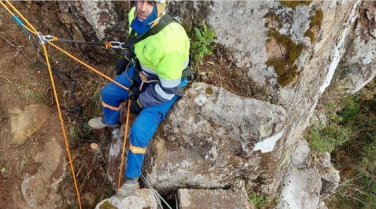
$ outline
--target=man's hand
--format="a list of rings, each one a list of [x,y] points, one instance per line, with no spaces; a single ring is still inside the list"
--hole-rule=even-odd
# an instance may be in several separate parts
[[[116,61],[115,65],[116,75],[119,75],[123,73],[121,72],[124,72],[127,66],[130,61],[125,58],[125,56],[123,56],[117,61]]]
[[[128,98],[134,101],[136,101],[138,98],[140,92],[138,87],[133,84],[131,84],[128,91]]]
[[[132,102],[130,106],[130,111],[135,114],[138,115],[139,115],[139,114],[142,110],[143,108],[138,99],[136,100],[132,100]]]

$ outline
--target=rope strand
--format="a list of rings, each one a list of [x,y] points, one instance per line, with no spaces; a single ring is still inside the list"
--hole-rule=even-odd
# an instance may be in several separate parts
[[[123,169],[124,159],[126,147],[126,141],[128,133],[129,118],[130,112],[130,100],[128,100],[128,104],[126,120],[125,130],[124,137],[122,153],[121,157],[121,161],[119,173],[118,182],[118,188],[122,187],[121,186],[122,175]]]
[[[77,183],[75,175],[74,168],[71,155],[70,152],[69,145],[66,134],[65,129],[64,123],[61,111],[57,94],[56,89],[54,82],[53,76],[50,64],[48,57],[46,46],[44,44],[42,45],[46,61],[49,72],[51,82],[55,99],[58,112],[61,126],[62,131],[65,143],[70,166],[75,188],[76,190],[77,198],[79,205],[80,209],[82,209],[80,197],[80,193],[79,192]]]

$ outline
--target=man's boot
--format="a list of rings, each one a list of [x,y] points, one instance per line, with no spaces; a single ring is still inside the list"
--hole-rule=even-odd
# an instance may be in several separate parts
[[[135,193],[135,190],[140,188],[138,181],[138,178],[135,178],[131,179],[127,178],[125,181],[125,182],[117,191],[115,195],[116,196],[119,198],[124,198],[129,196]]]
[[[88,121],[88,124],[91,128],[96,129],[101,129],[107,127],[113,128],[117,128],[121,125],[119,123],[112,125],[106,124],[103,119],[102,117],[95,117],[97,118],[93,118]]]

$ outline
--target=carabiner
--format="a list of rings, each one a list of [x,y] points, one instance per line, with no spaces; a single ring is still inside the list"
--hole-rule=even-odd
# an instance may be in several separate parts
[[[110,47],[116,49],[126,49],[121,46],[125,43],[124,42],[114,41],[108,41],[110,42],[105,42],[106,46],[106,47]]]
[[[40,32],[36,32],[38,33],[36,34],[38,38],[41,45],[44,45],[45,44],[47,40],[46,40],[45,36],[43,36]]]
[[[56,38],[54,36],[50,35],[46,35],[44,36],[43,36],[46,41],[55,41]]]

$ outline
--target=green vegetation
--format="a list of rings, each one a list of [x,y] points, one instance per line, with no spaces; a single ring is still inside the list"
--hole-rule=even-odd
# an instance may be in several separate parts
[[[93,95],[89,100],[89,104],[88,107],[92,115],[100,115],[100,114],[102,111],[101,99],[100,97],[101,89],[96,89],[96,90]]]
[[[312,44],[315,41],[316,37],[315,31],[314,33],[315,28],[319,28],[318,29],[321,27],[323,16],[323,11],[320,9],[316,11],[314,16],[311,19],[310,26],[309,24],[309,29],[305,32],[304,36],[309,37]]]
[[[249,196],[250,202],[251,200],[255,207],[256,208],[261,208],[266,205],[270,202],[269,198],[267,196],[263,195],[250,194]]]
[[[284,7],[295,8],[300,5],[308,5],[313,1],[280,1],[281,5],[286,6]]]
[[[349,140],[352,133],[352,129],[341,125],[342,124],[350,119],[359,112],[359,105],[350,97],[341,100],[342,105],[344,105],[343,109],[337,112],[335,110],[335,105],[331,103],[326,104],[325,109],[326,115],[328,115],[328,120],[324,123],[320,122],[308,128],[306,132],[305,137],[310,143],[311,150],[316,153],[332,152],[335,148],[342,145]]]
[[[203,23],[203,29],[194,28],[195,32],[194,42],[193,42],[191,47],[194,61],[199,64],[202,65],[204,56],[213,54],[212,53],[214,48],[212,45],[214,41],[215,36],[216,36],[213,29],[212,28],[208,29],[205,23]]]
[[[345,98],[335,103],[328,103],[325,108],[326,112],[329,116],[326,123],[315,125],[307,129],[306,137],[309,142],[313,152],[320,153],[326,151],[331,152],[332,158],[336,168],[340,170],[341,181],[335,194],[326,201],[329,208],[334,209],[348,209],[352,208],[363,209],[367,209],[376,208],[376,127],[376,91],[376,86],[372,84],[375,88],[370,96],[369,91],[366,96],[362,92],[359,94]]]
[[[278,44],[286,49],[286,54],[285,52],[283,56],[270,59],[265,63],[269,66],[273,66],[275,71],[278,76],[278,83],[283,86],[285,86],[291,82],[298,74],[297,70],[298,68],[294,63],[296,59],[300,56],[303,50],[303,45],[294,43],[288,35],[283,35],[278,32],[273,30],[269,30],[267,35],[269,36],[268,42],[271,38],[275,38]]]
[[[115,207],[110,203],[107,201],[105,201],[100,207],[100,209],[116,209],[116,207]]]
[[[42,93],[28,89],[27,89],[25,93],[26,93],[27,96],[33,99],[38,103],[41,104],[45,103],[46,99],[46,96]]]
[[[39,104],[44,104],[46,101],[47,95],[46,97],[45,93],[38,91],[38,86],[36,86],[32,84],[26,83],[27,84],[22,84],[18,85],[18,87],[21,92],[26,98],[31,99],[38,103]]]

